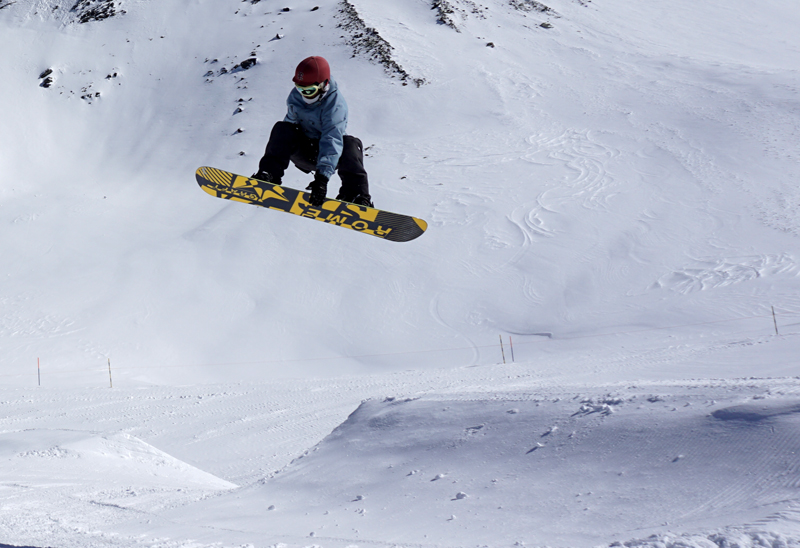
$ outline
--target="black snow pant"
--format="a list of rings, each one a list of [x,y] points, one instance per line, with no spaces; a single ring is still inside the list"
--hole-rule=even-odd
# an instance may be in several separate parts
[[[301,171],[309,173],[315,170],[319,153],[319,141],[308,137],[298,125],[280,121],[274,125],[264,155],[259,162],[259,170],[269,173],[276,181],[282,178],[291,161]],[[363,146],[361,140],[353,136],[345,135],[342,153],[337,168],[342,183],[337,199],[351,201],[360,195],[369,200],[368,177],[363,164]]]

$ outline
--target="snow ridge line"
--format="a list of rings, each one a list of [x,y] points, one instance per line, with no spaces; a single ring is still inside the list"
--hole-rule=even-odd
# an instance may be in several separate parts
[[[117,12],[114,0],[77,0],[69,12],[74,12],[79,23],[86,23],[92,21],[100,21],[114,16],[118,13],[124,13],[124,11]]]
[[[116,370],[132,370],[201,367],[238,366],[254,365],[321,362],[334,360],[380,358],[417,354],[425,354],[437,352],[451,352],[481,349],[503,349],[502,336],[500,344],[477,345],[466,347],[445,348],[374,354],[351,355],[313,358],[303,358],[238,362],[142,366],[135,366],[116,368]],[[798,316],[800,312],[775,312],[774,317],[771,313],[697,323],[648,328],[629,331],[559,337],[555,338],[552,333],[536,333],[530,334],[518,333],[514,335],[542,336],[549,340],[565,341],[634,334],[675,329],[683,327],[692,327],[725,323],[752,319],[771,318],[778,316]],[[101,372],[105,375],[108,371],[105,366],[96,366],[99,368],[76,369],[53,371],[48,374],[61,374],[87,372]],[[533,342],[516,342],[515,347],[539,345],[541,341]],[[4,374],[0,377],[23,377],[29,374]],[[798,335],[798,332],[780,333],[778,336]],[[752,331],[764,331],[760,328]]]
[[[509,4],[517,10],[528,12],[535,11],[554,17],[561,17],[558,13],[550,7],[535,0],[510,0]]]
[[[426,83],[425,78],[412,78],[408,72],[392,58],[393,46],[381,36],[375,28],[367,26],[359,14],[354,5],[347,0],[341,0],[339,14],[341,20],[338,27],[350,32],[351,36],[346,42],[353,48],[354,56],[358,54],[365,54],[368,59],[382,65],[387,73],[394,77],[399,77],[405,86],[409,81],[418,87]]]
[[[451,17],[456,13],[454,7],[446,0],[433,0],[431,9],[437,10],[437,22],[453,29],[457,32],[461,32]]]

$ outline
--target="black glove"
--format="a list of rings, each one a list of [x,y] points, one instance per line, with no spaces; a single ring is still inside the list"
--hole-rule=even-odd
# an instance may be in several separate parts
[[[315,174],[314,181],[306,189],[312,192],[308,201],[309,204],[315,207],[321,207],[325,201],[327,190],[328,177],[318,172]]]

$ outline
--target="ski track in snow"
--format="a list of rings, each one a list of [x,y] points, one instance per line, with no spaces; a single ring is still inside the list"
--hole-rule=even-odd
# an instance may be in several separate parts
[[[568,130],[560,136],[553,138],[530,137],[529,141],[532,148],[536,151],[532,157],[526,159],[532,163],[544,163],[558,166],[559,170],[568,174],[566,180],[558,182],[558,186],[540,196],[538,201],[551,210],[557,210],[565,204],[578,204],[589,210],[608,210],[607,203],[613,196],[614,181],[606,169],[607,164],[619,156],[620,152],[593,139],[589,130],[579,132]],[[541,151],[547,153],[547,159],[538,162],[537,154]]]
[[[780,275],[785,274],[797,277],[799,269],[796,260],[789,254],[746,257],[733,257],[722,259],[698,260],[693,264],[673,273],[667,275],[658,280],[657,285],[662,288],[686,294],[696,291],[711,290],[721,287],[745,282],[766,276]]]

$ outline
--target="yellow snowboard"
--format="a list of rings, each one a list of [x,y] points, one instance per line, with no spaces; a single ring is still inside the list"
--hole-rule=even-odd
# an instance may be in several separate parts
[[[319,209],[308,203],[309,194],[295,189],[258,180],[210,167],[201,167],[196,172],[197,182],[204,191],[216,197],[260,206],[270,209],[282,211],[332,224],[392,241],[403,242],[412,240],[423,234],[427,228],[427,223],[421,219],[328,198]]]

